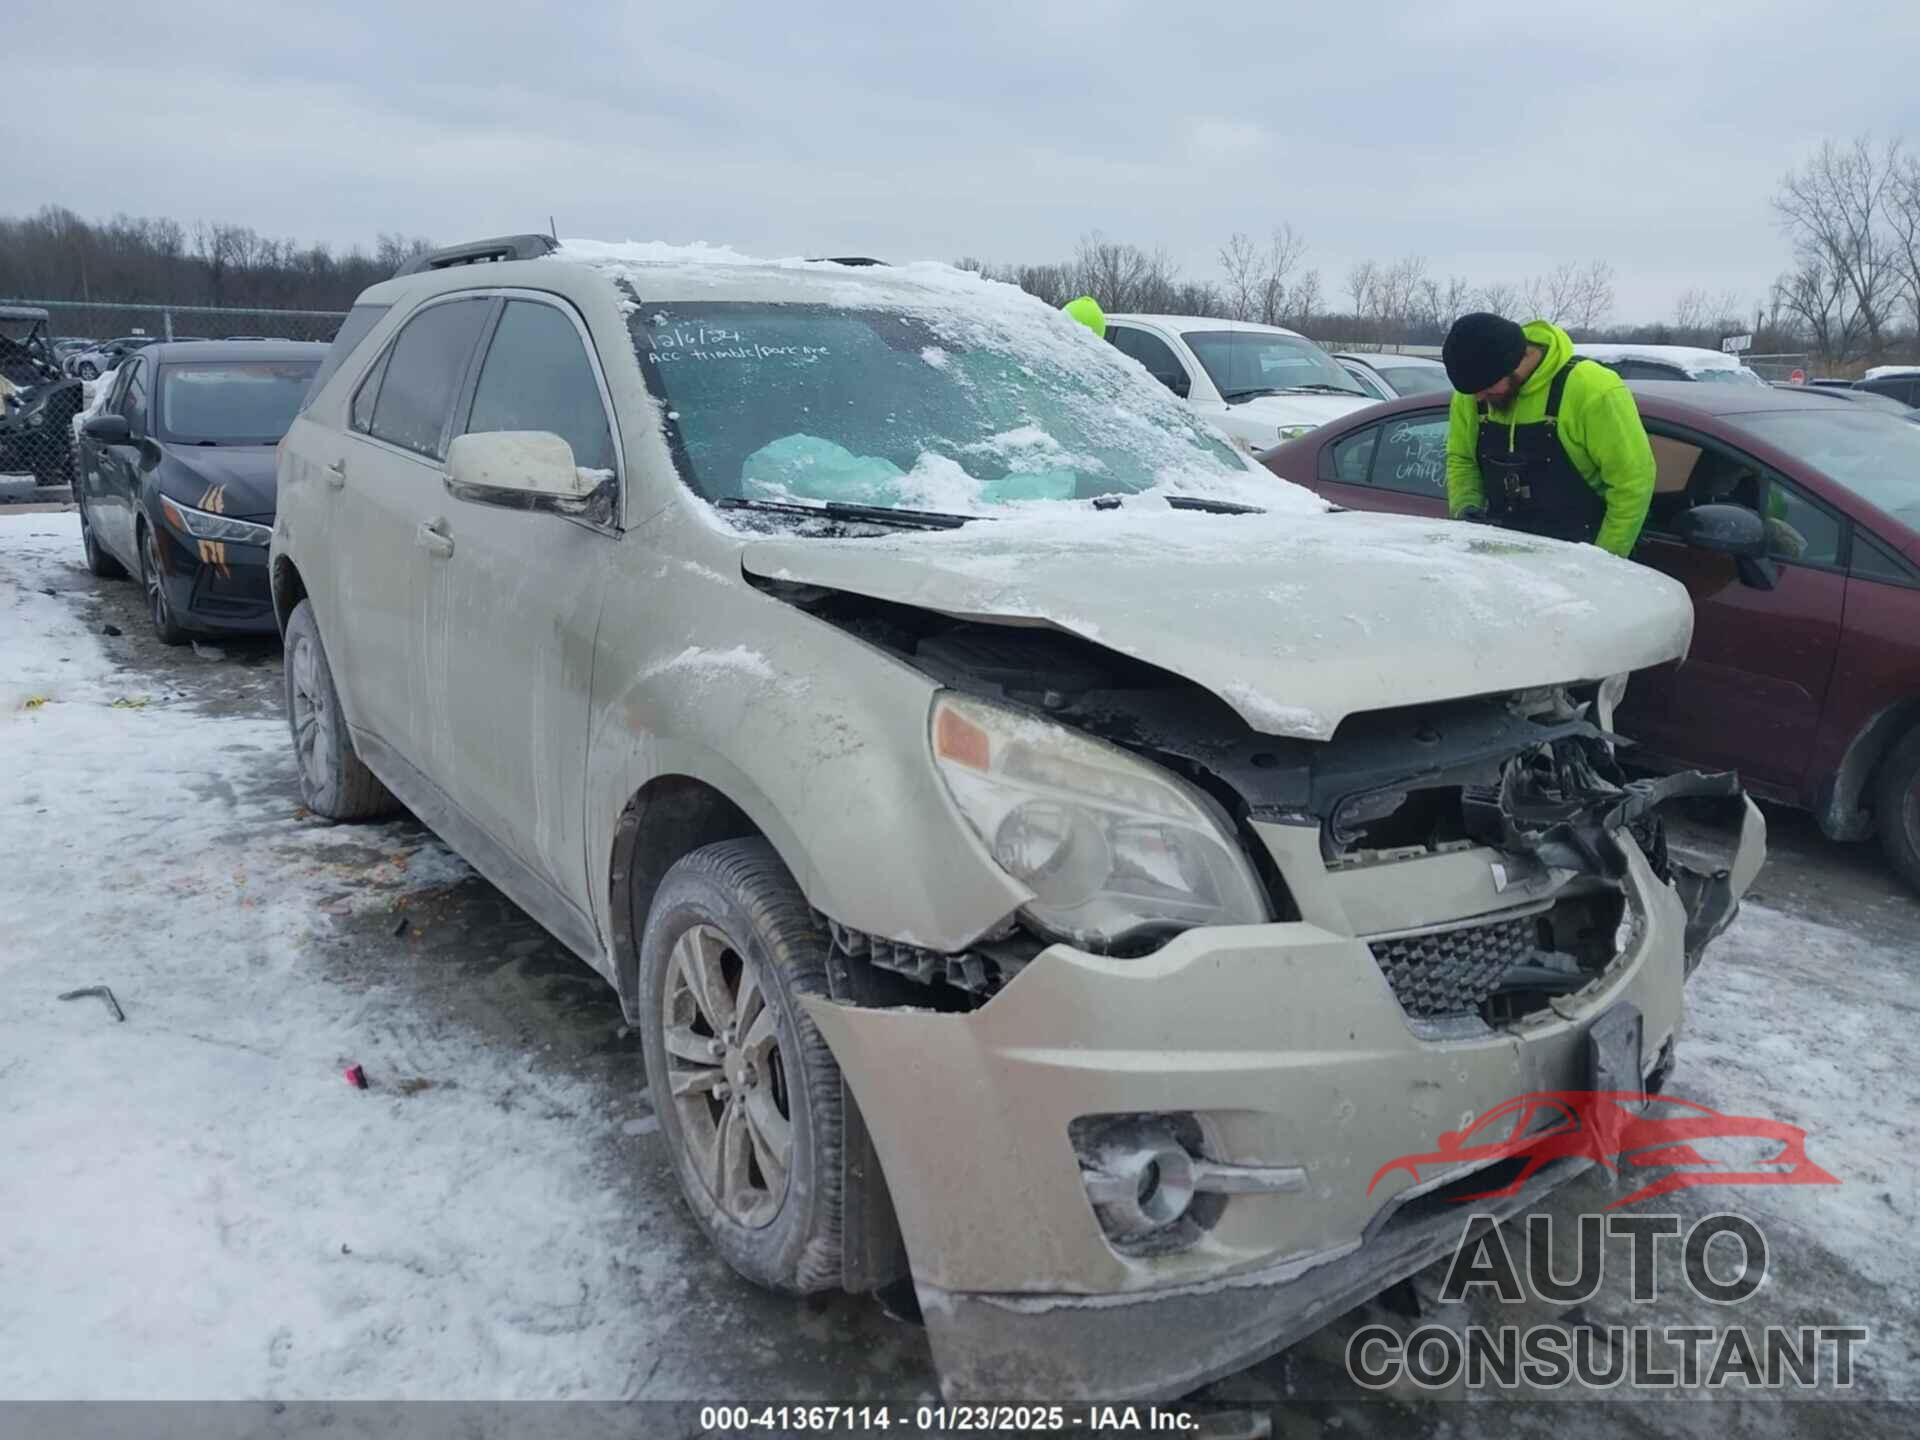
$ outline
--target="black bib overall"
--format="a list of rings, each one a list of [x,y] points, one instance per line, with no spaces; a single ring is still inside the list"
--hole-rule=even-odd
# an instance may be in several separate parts
[[[1574,367],[1590,361],[1574,359],[1560,369],[1551,382],[1543,419],[1510,428],[1490,418],[1488,405],[1481,403],[1476,457],[1482,478],[1488,515],[1495,523],[1527,533],[1564,540],[1594,542],[1606,514],[1606,501],[1587,484],[1557,438],[1557,421],[1565,386]]]

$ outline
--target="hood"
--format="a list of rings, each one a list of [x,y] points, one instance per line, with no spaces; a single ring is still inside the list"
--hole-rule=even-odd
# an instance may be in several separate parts
[[[1104,512],[1059,503],[1046,516],[975,522],[959,530],[865,539],[750,539],[741,560],[749,575],[819,586],[970,619],[1051,626],[1187,678],[1216,694],[1261,733],[1326,741],[1348,714],[1604,677],[1676,660],[1691,641],[1692,611],[1684,588],[1670,578],[1597,550],[1461,524],[1354,512],[1220,516],[1147,507]]]
[[[1299,394],[1256,397],[1230,406],[1227,413],[1232,416],[1280,426],[1307,424],[1318,426],[1340,418],[1376,403],[1371,397],[1356,394],[1350,397],[1324,394]]]
[[[157,477],[162,492],[184,504],[239,519],[271,523],[276,507],[276,448],[272,446],[198,446],[160,442],[162,458]]]

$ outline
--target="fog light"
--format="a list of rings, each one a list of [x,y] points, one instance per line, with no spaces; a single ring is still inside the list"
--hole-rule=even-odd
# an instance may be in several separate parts
[[[1175,1139],[1170,1126],[1149,1124],[1113,1128],[1081,1156],[1083,1182],[1104,1230],[1115,1241],[1137,1241],[1173,1226],[1186,1216],[1195,1196],[1193,1156]]]

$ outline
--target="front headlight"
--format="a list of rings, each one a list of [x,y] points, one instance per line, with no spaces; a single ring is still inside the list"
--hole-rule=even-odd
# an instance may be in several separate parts
[[[1280,442],[1287,442],[1304,436],[1312,432],[1316,427],[1309,424],[1296,424],[1278,427],[1277,434]]]
[[[1120,749],[1017,712],[959,696],[941,695],[932,709],[932,746],[936,764],[957,805],[1000,866],[1034,893],[1024,913],[1040,931],[1085,945],[1106,948],[1140,935],[1211,925],[1259,924],[1270,918],[1264,892],[1252,867],[1201,791]]]
[[[271,526],[234,519],[189,507],[163,495],[160,506],[168,521],[180,532],[192,538],[261,546],[269,545],[272,532]]]

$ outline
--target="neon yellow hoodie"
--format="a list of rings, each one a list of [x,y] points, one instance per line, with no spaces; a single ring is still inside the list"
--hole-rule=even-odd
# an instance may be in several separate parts
[[[1558,440],[1586,483],[1606,500],[1606,514],[1594,543],[1615,555],[1628,556],[1641,533],[1654,488],[1656,462],[1632,395],[1619,375],[1597,363],[1587,363],[1568,376],[1557,423]],[[1451,399],[1447,451],[1448,512],[1457,517],[1465,508],[1485,505],[1483,484],[1476,456],[1481,419],[1474,397],[1456,392]],[[1545,357],[1522,387],[1509,410],[1491,409],[1488,422],[1506,428],[1510,445],[1513,427],[1542,420],[1553,376],[1572,359],[1573,341],[1563,329],[1538,319],[1522,327],[1528,341],[1545,349]]]

